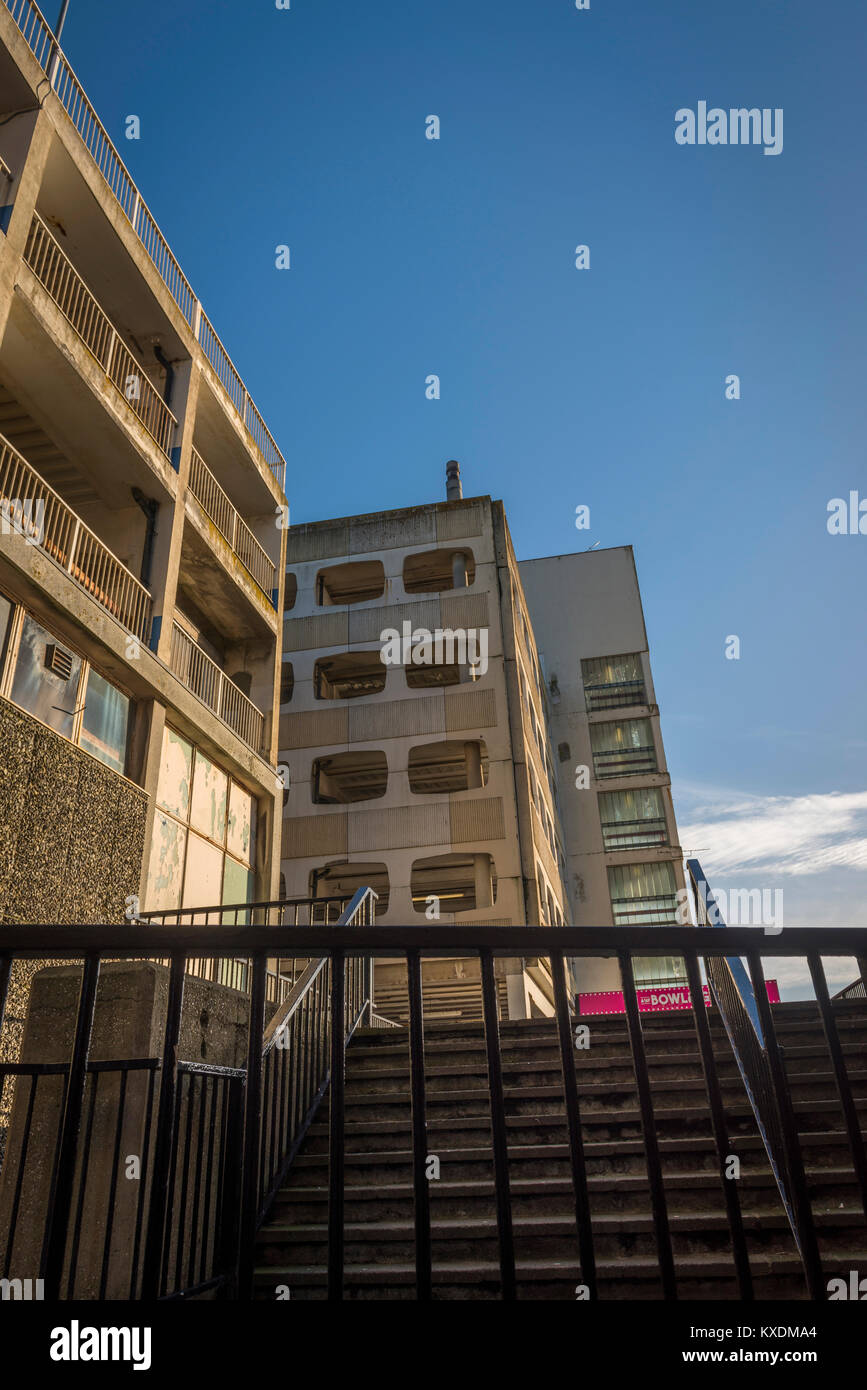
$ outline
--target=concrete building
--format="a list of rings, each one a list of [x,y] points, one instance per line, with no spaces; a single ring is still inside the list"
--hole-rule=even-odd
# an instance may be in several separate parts
[[[277,897],[281,819],[275,767],[285,541],[284,461],[227,353],[71,69],[33,8],[18,6],[19,29],[7,7],[0,5],[0,838],[0,921],[86,922],[123,920],[127,899],[138,897],[145,910]]]
[[[685,890],[682,860],[649,658],[647,637],[632,548],[628,546],[522,561],[519,566],[551,704],[551,727],[559,771],[568,882],[577,926],[677,924],[678,891]],[[583,961],[577,966],[580,990],[619,990],[620,980],[616,961]],[[680,983],[686,978],[680,958],[660,957],[635,962],[638,983]]]
[[[388,512],[294,526],[289,530],[279,757],[287,772],[282,847],[283,886],[289,897],[345,892],[368,883],[380,894],[377,917],[383,924],[425,921],[506,925],[560,923],[569,917],[554,757],[548,733],[546,691],[502,504],[485,497],[463,499],[453,463],[447,501]],[[478,962],[457,956],[425,964],[426,1001],[432,1017],[479,1013]],[[550,1012],[551,982],[546,964],[530,961],[499,962],[501,1002],[513,1017]],[[382,1011],[402,1018],[406,1003],[401,970],[379,962],[376,999]]]

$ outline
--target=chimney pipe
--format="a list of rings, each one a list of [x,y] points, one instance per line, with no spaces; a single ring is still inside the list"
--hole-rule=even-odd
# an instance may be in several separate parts
[[[447,490],[447,501],[462,500],[462,486],[460,476],[460,466],[457,460],[451,460],[447,462],[446,470]]]

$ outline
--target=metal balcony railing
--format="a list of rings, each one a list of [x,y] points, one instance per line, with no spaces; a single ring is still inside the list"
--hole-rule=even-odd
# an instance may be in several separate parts
[[[50,26],[33,0],[2,0],[40,65],[45,69],[57,97],[190,328],[274,477],[285,490],[286,463],[184,274],[66,58],[54,40]]]
[[[656,749],[652,746],[626,747],[593,751],[594,773],[599,778],[657,772]]]
[[[646,704],[646,692],[643,679],[586,685],[584,687],[586,706],[588,712],[625,706]]]
[[[611,898],[615,926],[628,926],[673,925],[677,923],[678,902],[676,893],[667,893],[639,896],[628,898]]]
[[[146,643],[151,635],[152,596],[136,577],[110,550],[4,437],[0,434],[0,524],[48,554],[69,576],[115,618],[120,625]]]
[[[615,851],[623,849],[660,846],[667,844],[667,830],[665,817],[642,818],[601,823],[604,848],[609,851]]]
[[[262,751],[264,740],[264,715],[222,670],[175,621],[173,625],[170,659],[170,665],[173,672],[189,690],[220,718],[252,749],[258,753]]]
[[[193,448],[189,487],[191,492],[273,606],[277,583],[275,566],[197,451]]]
[[[346,1047],[356,1028],[370,1020],[374,957],[406,959],[409,1000],[408,1054],[411,1126],[407,1164],[415,1208],[410,1232],[416,1299],[429,1300],[433,1293],[430,1151],[421,961],[454,950],[452,927],[377,927],[371,890],[361,889],[335,925],[269,926],[281,904],[264,905],[263,925],[230,925],[233,912],[247,913],[252,905],[214,909],[219,925],[145,922],[112,927],[6,926],[0,941],[0,1017],[14,959],[84,959],[77,1015],[67,1060],[49,1063],[0,1061],[0,1076],[24,1088],[3,1162],[12,1188],[34,1152],[46,1152],[49,1178],[38,1220],[44,1221],[38,1270],[48,1300],[104,1297],[109,1277],[131,1300],[188,1297],[210,1292],[244,1300],[252,1294],[256,1235],[269,1201],[284,1182],[317,1109],[327,1104],[327,1287],[331,1300],[346,1296],[345,1203],[360,1187],[347,1184]],[[845,1259],[815,1240],[823,1199],[810,1200],[790,1086],[767,993],[762,958],[807,959],[850,1152],[845,1174],[867,1211],[867,1174],[856,1079],[848,1075],[840,1024],[863,1026],[864,1003],[829,1001],[822,957],[867,955],[867,931],[835,928],[791,929],[781,936],[758,936],[753,929],[665,928],[494,928],[477,925],[465,929],[461,947],[480,961],[485,1032],[482,1045],[490,1108],[490,1159],[501,1298],[512,1301],[534,1273],[515,1236],[515,1189],[508,1138],[509,1077],[504,1062],[494,969],[496,957],[547,957],[553,989],[555,1057],[549,1095],[562,1106],[563,1156],[572,1191],[570,1284],[579,1279],[593,1301],[611,1272],[591,1210],[592,1177],[585,1151],[586,1087],[580,1085],[566,975],[566,958],[615,957],[620,967],[626,1023],[626,1057],[633,1069],[658,1281],[663,1298],[676,1299],[683,1249],[669,1207],[658,1111],[671,1105],[668,1087],[658,1088],[634,982],[633,961],[650,953],[686,958],[692,1014],[731,1251],[729,1260],[741,1299],[750,1299],[767,1257],[748,1243],[740,1184],[724,1179],[731,1153],[731,1078],[722,1059],[699,973],[703,961],[711,984],[725,958],[745,956],[758,1008],[769,1083],[761,1095],[762,1138],[773,1128],[793,1201],[788,1204],[809,1298],[827,1297],[824,1263]],[[101,961],[151,955],[172,959],[167,1003],[156,1056],[101,1063],[90,1058]],[[186,959],[202,954],[249,960],[247,1068],[228,1068],[180,1060]],[[79,1277],[83,1210],[111,1212],[116,1196],[102,1181],[98,1163],[91,1188],[92,1116],[98,1099],[119,1143],[130,1116],[145,1133],[134,1250],[111,1242],[111,1218],[91,1218],[88,1280]],[[292,954],[310,962],[266,1028],[267,961]],[[5,1207],[6,1278],[14,1252],[18,1205]],[[62,1078],[64,1105],[47,1111],[40,1097]],[[102,1072],[122,1073],[120,1085],[96,1093]]]
[[[119,334],[38,214],[35,214],[23,258],[91,353],[104,370],[128,406],[136,415],[162,452],[169,458],[177,422],[144,370],[120,338]]]

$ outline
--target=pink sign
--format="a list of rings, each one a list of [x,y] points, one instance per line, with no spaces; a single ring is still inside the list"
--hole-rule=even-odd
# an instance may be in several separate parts
[[[638,1007],[640,1012],[655,1012],[691,1009],[691,997],[689,988],[685,985],[642,987],[637,989]],[[622,990],[578,994],[580,1015],[601,1014],[622,1014],[626,1011]],[[766,983],[769,1002],[774,1003],[781,1002],[776,980],[768,979]],[[705,1005],[710,1008],[711,1001],[709,988],[704,984],[703,989]]]

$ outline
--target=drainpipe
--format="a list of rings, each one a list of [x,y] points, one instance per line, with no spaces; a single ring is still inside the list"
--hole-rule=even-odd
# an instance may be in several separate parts
[[[146,519],[146,530],[141,563],[140,581],[146,588],[150,589],[150,582],[156,531],[156,519],[159,508],[159,502],[155,499],[146,497],[138,487],[131,488],[133,498],[144,514]]]
[[[159,343],[153,343],[153,349],[155,358],[159,365],[163,367],[166,373],[164,393],[164,401],[166,405],[170,407],[175,375],[175,370],[173,365],[166,357]]]

